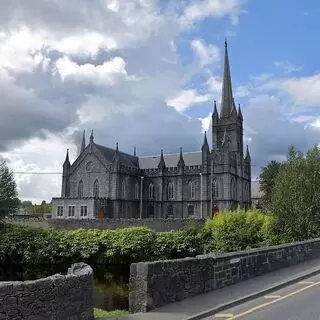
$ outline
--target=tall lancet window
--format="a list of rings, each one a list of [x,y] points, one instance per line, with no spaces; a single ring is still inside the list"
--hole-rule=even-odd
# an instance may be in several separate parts
[[[139,199],[139,185],[137,182],[135,185],[135,199]]]
[[[99,197],[99,183],[97,178],[94,182],[93,189],[93,196],[95,197]]]
[[[195,200],[195,183],[193,181],[189,181],[188,186],[188,198],[193,200],[194,198]]]
[[[217,180],[215,178],[212,182],[212,196],[215,198],[217,198],[219,193]]]
[[[168,198],[169,200],[174,199],[174,185],[171,181],[168,185]]]
[[[80,182],[78,184],[78,197],[83,197],[83,182],[81,179]]]
[[[149,188],[149,200],[154,200],[155,192],[153,183],[150,183]]]
[[[121,188],[121,194],[122,198],[125,198],[126,196],[126,186],[125,181],[122,181]]]

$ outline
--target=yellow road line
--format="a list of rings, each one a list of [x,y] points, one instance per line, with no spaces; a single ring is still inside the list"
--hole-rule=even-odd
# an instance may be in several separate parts
[[[263,308],[264,307],[268,306],[292,296],[304,291],[310,288],[320,284],[320,282],[316,282],[314,283],[309,285],[296,291],[290,293],[286,295],[269,302],[259,305],[248,310],[233,316],[227,320],[234,320],[258,310]]]
[[[264,298],[269,299],[274,299],[282,297],[279,295],[266,295],[268,296],[264,296]]]
[[[220,314],[216,314],[215,317],[218,318],[229,318],[235,316],[231,313],[222,313]]]
[[[316,282],[313,281],[303,281],[299,282],[299,284],[312,284]]]

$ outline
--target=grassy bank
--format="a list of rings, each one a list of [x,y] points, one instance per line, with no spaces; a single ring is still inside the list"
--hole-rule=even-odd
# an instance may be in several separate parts
[[[96,319],[106,317],[115,317],[124,316],[128,314],[128,311],[124,310],[119,310],[107,311],[102,309],[96,308],[94,308],[94,316]]]

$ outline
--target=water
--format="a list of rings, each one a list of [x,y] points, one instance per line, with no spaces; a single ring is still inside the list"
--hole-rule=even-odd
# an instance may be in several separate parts
[[[128,275],[113,275],[109,273],[99,271],[99,272],[96,271],[94,275],[94,292],[93,297],[94,303],[94,307],[100,308],[108,311],[117,309],[122,310],[128,310],[129,306],[128,295]]]
[[[94,270],[94,290],[93,297],[94,307],[102,309],[109,311],[118,309],[121,310],[128,310],[129,306],[128,295],[128,275],[116,275],[108,273],[102,270]],[[21,271],[11,270],[4,273],[0,271],[0,281],[21,281],[38,279],[44,277],[55,274],[56,272],[29,270]]]

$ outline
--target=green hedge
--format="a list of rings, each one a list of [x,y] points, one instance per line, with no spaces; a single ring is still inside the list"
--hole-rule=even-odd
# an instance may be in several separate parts
[[[88,263],[94,268],[103,267],[106,271],[115,272],[128,272],[130,263],[134,262],[164,259],[173,259],[193,256],[207,252],[222,252],[242,250],[249,248],[271,245],[278,242],[274,232],[273,216],[265,215],[255,210],[247,211],[239,210],[235,212],[218,214],[214,219],[207,220],[204,228],[200,229],[191,225],[188,229],[157,233],[145,227],[135,227],[113,230],[56,230],[35,228],[10,225],[0,231],[0,267],[19,268],[33,270],[38,269],[45,270],[49,273],[62,271],[75,262],[82,261]]]
[[[101,266],[105,266],[107,271],[119,271],[123,269],[127,269],[131,262],[162,259],[176,258],[200,254],[203,252],[200,240],[194,230],[185,230],[157,233],[145,227],[136,227],[113,230],[86,230],[82,229],[74,230],[48,230],[13,225],[7,227],[0,232],[0,264],[10,266],[29,268],[42,267],[51,270],[65,269],[72,263],[79,261],[83,261],[88,263],[94,267]]]
[[[279,242],[275,232],[275,225],[273,216],[264,214],[255,209],[251,209],[247,211],[238,209],[238,210],[217,215],[214,219],[205,221],[205,231],[210,234],[210,239],[205,246],[205,252],[228,252],[237,251],[273,245]]]

